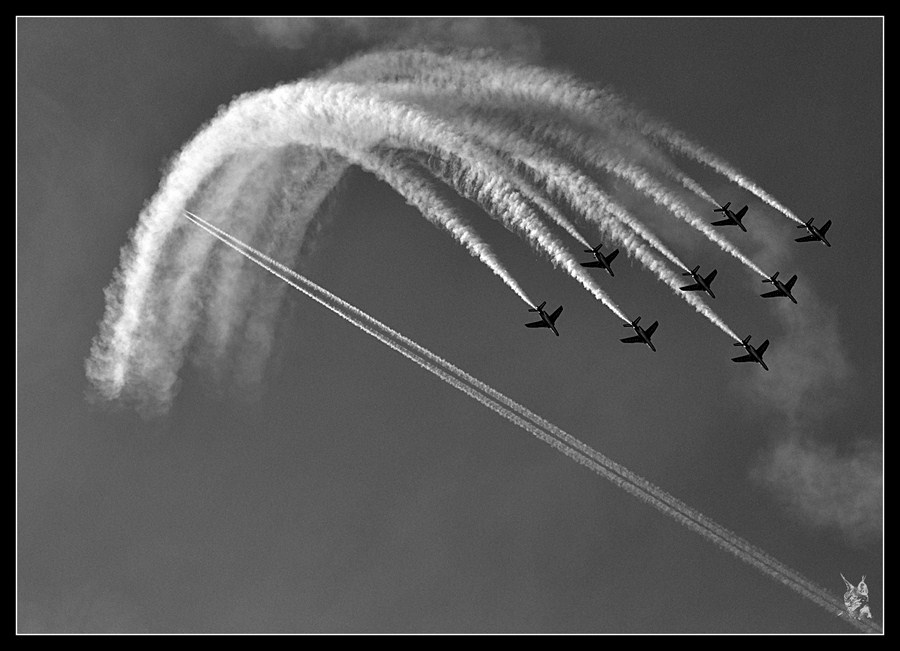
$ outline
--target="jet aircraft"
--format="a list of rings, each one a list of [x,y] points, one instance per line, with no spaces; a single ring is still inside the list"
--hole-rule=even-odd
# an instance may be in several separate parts
[[[682,276],[691,276],[696,282],[693,284],[679,288],[683,291],[704,291],[709,294],[714,299],[715,295],[711,289],[711,283],[717,274],[717,270],[713,269],[705,279],[699,272],[700,265],[696,265],[690,272],[682,273]]]
[[[770,279],[761,281],[764,283],[770,283],[774,285],[775,290],[760,295],[763,297],[779,297],[781,296],[790,298],[797,305],[797,301],[791,293],[791,290],[797,280],[797,276],[794,275],[785,283],[777,279],[780,272],[776,272]]]
[[[735,362],[755,362],[761,365],[765,370],[769,370],[762,357],[769,344],[769,340],[765,340],[758,348],[754,348],[749,342],[751,337],[749,334],[742,342],[733,344],[735,347],[744,347],[749,354],[731,359]]]
[[[553,313],[548,315],[543,309],[546,304],[546,300],[536,308],[529,308],[528,312],[535,312],[539,314],[541,320],[536,322],[526,323],[525,326],[531,328],[549,327],[558,337],[559,333],[555,326],[556,321],[563,310],[563,306],[559,306]]]
[[[833,223],[829,219],[820,229],[812,224],[814,218],[810,218],[805,224],[797,227],[799,229],[805,228],[809,231],[809,235],[794,239],[798,242],[820,241],[827,246],[831,248],[831,245],[825,237],[825,234]]]
[[[712,222],[712,225],[720,226],[729,225],[736,225],[740,227],[742,231],[747,232],[746,228],[742,223],[742,219],[748,210],[748,206],[746,205],[736,213],[735,213],[729,209],[730,203],[728,202],[723,206],[713,211],[716,212],[724,212],[726,219],[718,221]]]
[[[580,264],[584,267],[602,268],[608,271],[611,276],[614,276],[614,272],[611,268],[611,263],[619,253],[619,249],[616,249],[606,256],[599,252],[603,245],[601,244],[591,249],[586,249],[585,252],[593,254],[596,259],[597,260]]]
[[[659,325],[657,320],[650,326],[646,330],[638,325],[641,318],[640,316],[629,324],[623,324],[624,327],[630,327],[634,329],[637,335],[621,339],[622,342],[627,343],[645,343],[655,352],[657,351],[651,340],[651,337]]]

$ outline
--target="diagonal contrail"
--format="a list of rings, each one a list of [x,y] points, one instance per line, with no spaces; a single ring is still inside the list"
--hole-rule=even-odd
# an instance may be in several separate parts
[[[414,343],[367,315],[364,321],[355,315],[364,313],[356,308],[347,311],[342,305],[350,305],[292,270],[289,274],[301,282],[302,287],[277,270],[287,268],[265,256],[192,213],[185,211],[186,218],[270,273],[329,309],[399,353],[569,457],[593,470],[627,492],[643,500],[686,527],[710,541],[834,615],[842,616],[844,611],[839,600],[795,571],[771,558],[731,532],[686,506],[646,480],[609,459],[494,389],[467,374],[452,372],[456,367],[442,360],[444,368],[438,368],[440,358],[417,344],[408,348],[406,342]],[[849,618],[850,623],[863,632],[883,632],[877,624]],[[275,269],[265,262],[274,263]],[[425,355],[416,354],[420,349]]]

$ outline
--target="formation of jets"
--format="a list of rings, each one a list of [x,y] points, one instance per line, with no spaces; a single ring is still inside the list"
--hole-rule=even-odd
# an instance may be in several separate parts
[[[796,242],[804,242],[819,241],[828,247],[832,246],[825,236],[832,223],[830,219],[820,228],[813,225],[814,218],[810,218],[805,224],[797,226],[798,229],[806,229],[809,233],[808,235],[795,239]],[[729,201],[712,212],[722,212],[726,218],[719,221],[710,222],[715,226],[737,225],[745,232],[747,232],[747,228],[743,225],[742,220],[748,209],[747,204],[736,213],[730,210],[730,203]]]
[[[712,299],[717,298],[710,287],[718,272],[714,269],[705,277],[701,274],[698,265],[681,275],[691,277],[694,283],[679,288],[684,292],[699,291],[707,293]],[[641,317],[637,317],[634,321],[623,325],[634,329],[636,335],[620,339],[625,343],[644,343],[653,351],[657,351],[651,339],[659,324],[657,320],[645,330],[639,324]],[[785,297],[798,304],[792,293],[792,289],[797,280],[797,275],[793,275],[786,283],[778,279],[779,272],[775,272],[772,276],[761,282],[773,284],[774,290],[759,295],[766,298],[777,297]],[[723,213],[724,219],[711,222],[714,226],[738,226],[742,231],[748,232],[742,221],[748,210],[747,204],[736,212],[730,209],[731,202],[728,202],[713,211]],[[734,358],[733,362],[754,362],[769,370],[762,358],[770,342],[766,340],[758,347],[751,346],[749,336],[733,346],[745,348],[747,354]],[[601,254],[602,243],[591,249],[585,249],[585,253],[592,253],[594,260],[580,263],[582,267],[605,269],[611,277],[615,275],[610,265],[618,254],[620,249],[616,249],[607,255]],[[530,328],[549,328],[559,337],[556,322],[564,307],[560,306],[550,315],[544,309],[546,301],[528,311],[539,313],[540,320],[524,324]],[[810,234],[794,240],[798,242],[820,241],[827,246],[832,247],[825,236],[832,223],[830,219],[820,228],[813,225],[813,218],[797,228],[805,228]]]

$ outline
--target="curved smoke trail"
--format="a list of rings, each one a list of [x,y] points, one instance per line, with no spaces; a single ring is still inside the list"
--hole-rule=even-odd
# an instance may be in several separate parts
[[[238,97],[192,138],[174,158],[160,188],[143,211],[107,295],[107,308],[87,364],[88,377],[105,399],[136,398],[166,409],[177,387],[179,371],[191,349],[205,354],[213,370],[244,350],[237,334],[251,332],[258,358],[269,352],[281,297],[277,290],[261,291],[240,273],[242,262],[185,230],[177,218],[183,208],[221,215],[220,224],[266,251],[291,260],[305,243],[316,214],[350,166],[358,166],[385,181],[432,222],[444,228],[530,306],[533,302],[472,226],[461,219],[444,193],[448,189],[474,202],[578,282],[624,322],[631,321],[596,278],[588,273],[558,237],[559,227],[583,245],[592,245],[560,207],[567,203],[574,215],[612,240],[736,342],[739,336],[697,295],[681,292],[677,269],[688,269],[679,256],[608,191],[595,173],[626,179],[634,188],[703,233],[756,272],[762,271],[698,218],[671,179],[705,197],[705,193],[650,142],[641,126],[649,123],[617,97],[584,84],[564,74],[504,60],[482,51],[444,53],[413,50],[374,53],[353,59],[317,77]],[[251,352],[242,364],[259,377],[262,366]],[[209,285],[205,271],[211,267],[226,279],[220,286]],[[191,347],[201,329],[206,337]]]
[[[641,131],[654,138],[658,138],[671,148],[692,158],[708,166],[727,177],[730,181],[747,190],[772,207],[799,224],[806,223],[790,210],[765,191],[756,183],[741,173],[736,168],[698,144],[692,141],[680,132],[657,120],[650,119],[641,125]]]
[[[398,151],[375,150],[371,155],[360,157],[369,169],[377,170],[377,174],[404,197],[412,205],[419,209],[426,218],[449,231],[455,239],[466,247],[473,256],[481,260],[511,288],[530,307],[536,306],[490,248],[428,181],[427,175],[414,164],[404,159]]]
[[[580,121],[598,124],[632,124],[637,132],[664,143],[673,150],[708,166],[798,223],[804,223],[800,218],[729,163],[657,118],[648,117],[645,112],[629,107],[623,99],[604,89],[598,89],[564,73],[544,69],[530,64],[501,62],[490,50],[472,50],[450,56],[425,49],[407,49],[399,51],[374,52],[349,61],[330,73],[339,77],[382,73],[401,83],[418,83],[453,84],[453,92],[460,93],[480,88],[508,95],[510,103],[506,108],[521,107],[521,102],[530,103],[545,111],[550,107],[555,111],[565,111]],[[712,205],[719,205],[699,184],[672,165],[666,165],[662,169],[685,187]]]
[[[641,499],[678,522],[834,615],[841,616],[844,612],[841,602],[825,590],[686,505],[633,472],[611,460],[497,391],[307,279],[192,213],[186,211],[189,220],[287,284],[306,295],[438,377],[574,460],[593,470],[630,494]],[[880,626],[871,622],[849,619],[850,623],[863,632],[881,632]],[[302,287],[275,269],[286,272],[301,283]]]
[[[376,51],[353,58],[327,73],[330,78],[362,82],[374,79],[421,94],[444,86],[453,96],[471,99],[492,95],[492,106],[511,112],[528,112],[530,118],[561,119],[571,124],[602,130],[603,146],[593,152],[597,155],[614,148],[627,153],[630,160],[645,159],[711,205],[719,205],[699,184],[647,146],[630,124],[624,131],[621,124],[641,119],[641,113],[627,107],[622,99],[609,91],[593,87],[570,75],[529,64],[500,59],[494,51],[487,49],[472,49],[449,54],[435,52],[426,48]]]
[[[238,161],[289,147],[303,146],[318,151],[329,151],[380,176],[380,167],[372,162],[371,150],[385,146],[412,149],[459,161],[458,177],[469,195],[484,205],[510,229],[519,232],[608,306],[621,320],[629,320],[548,229],[530,200],[527,184],[498,154],[457,130],[448,122],[416,107],[379,98],[356,85],[319,80],[302,81],[239,97],[193,138],[176,157],[161,188],[143,212],[131,245],[123,251],[121,268],[108,292],[107,311],[88,364],[88,372],[103,397],[117,399],[132,382],[152,377],[162,403],[170,398],[184,351],[200,316],[190,293],[209,254],[204,243],[185,244],[172,238],[179,210],[196,196],[235,197],[227,211],[234,221],[256,223],[260,217],[251,207],[263,203],[242,201],[243,192],[220,194],[223,178]],[[254,187],[261,193],[272,192],[268,162],[256,164],[264,170]],[[171,291],[151,293],[152,278],[167,271],[175,273],[166,283]],[[217,190],[204,194],[204,183]],[[176,336],[165,336],[168,327]]]
[[[522,129],[509,126],[509,116],[528,112],[530,105],[513,107],[519,96],[517,83],[535,83],[539,90],[545,87],[528,74],[523,81],[510,76],[497,65],[487,65],[483,59],[474,69],[469,60],[452,65],[452,59],[437,72],[430,70],[417,76],[405,75],[400,81],[386,82],[371,81],[372,76],[393,78],[397,76],[395,53],[382,54],[380,66],[368,55],[364,70],[352,75],[352,68],[339,70],[338,79],[351,78],[376,90],[380,95],[417,103],[426,102],[430,109],[439,111],[446,119],[467,120],[478,136],[490,141],[502,135],[519,147],[528,146],[535,147],[542,142],[552,143],[553,148],[569,151],[589,165],[627,180],[638,190],[702,233],[707,238],[765,279],[769,276],[724,236],[717,232],[647,170],[634,162],[635,152],[624,153],[616,147],[610,147],[608,136],[601,142],[568,123],[561,123],[558,116],[527,115],[527,137]],[[684,185],[709,202],[718,205],[698,184],[671,167],[666,167],[666,172],[677,177]],[[644,236],[674,263],[688,270],[675,256],[665,251],[655,236]],[[483,108],[497,114],[489,118],[474,115],[474,111]],[[545,161],[549,155],[544,153],[539,157]],[[503,106],[502,112],[495,109],[499,105]],[[540,79],[550,73],[542,72]]]

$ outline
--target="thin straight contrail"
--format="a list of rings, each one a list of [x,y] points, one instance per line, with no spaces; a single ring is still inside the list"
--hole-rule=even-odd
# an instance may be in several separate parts
[[[368,315],[362,320],[354,315],[364,313],[356,308],[349,310],[342,309],[346,302],[332,300],[333,295],[294,271],[290,274],[306,287],[299,285],[265,262],[267,258],[239,240],[231,236],[192,213],[185,211],[186,218],[276,277],[321,304],[399,353],[569,457],[593,470],[627,492],[645,501],[676,521],[796,592],[834,615],[840,616],[845,613],[839,600],[798,573],[781,564],[729,531],[689,508],[646,480],[606,457],[487,385],[465,373],[453,374],[454,365],[443,361],[444,370],[435,365],[441,358],[397,333]],[[853,625],[864,632],[882,632],[877,624],[851,619]],[[412,348],[405,345],[406,341],[413,343]],[[274,263],[279,268],[286,268],[279,263]],[[416,354],[421,350],[425,355]]]

